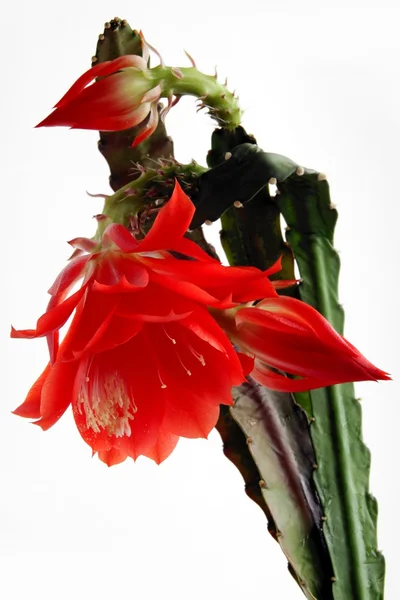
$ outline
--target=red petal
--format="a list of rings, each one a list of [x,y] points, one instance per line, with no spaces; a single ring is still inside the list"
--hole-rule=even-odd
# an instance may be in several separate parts
[[[80,256],[69,263],[60,273],[48,291],[50,295],[54,296],[63,292],[69,288],[81,275],[87,263],[91,256],[86,255],[84,256]]]
[[[126,453],[125,453],[114,448],[110,449],[112,450],[107,450],[99,451],[98,454],[99,459],[103,462],[109,467],[119,464],[125,461],[127,457]]]
[[[148,121],[144,127],[143,127],[135,138],[132,144],[132,148],[137,146],[153,134],[157,127],[159,121],[157,103],[152,103],[150,110],[150,116]]]
[[[173,249],[176,243],[182,239],[188,228],[195,212],[195,208],[189,197],[185,194],[176,180],[173,193],[171,197],[168,201],[160,210],[156,218],[152,227],[144,240],[140,242],[139,252],[144,252],[162,249]]]
[[[86,288],[83,287],[59,305],[52,308],[42,315],[39,319],[35,330],[16,330],[12,327],[11,336],[13,338],[32,338],[41,337],[47,335],[48,333],[60,328],[68,319],[84,294]],[[48,306],[51,306],[51,300]]]
[[[125,55],[110,61],[105,61],[96,65],[84,73],[71,87],[55,106],[56,109],[70,102],[74,99],[95,79],[99,77],[104,77],[112,74],[121,69],[128,67],[135,67],[141,70],[145,70],[147,66],[144,60],[140,57],[132,55]],[[40,123],[37,127],[41,125]]]
[[[161,429],[158,439],[155,445],[150,449],[145,452],[144,455],[153,460],[158,464],[164,461],[172,452],[175,448],[179,440],[179,436],[166,432]]]
[[[42,389],[51,368],[49,363],[43,372],[37,380],[32,386],[24,402],[18,408],[13,411],[13,414],[23,417],[38,419],[41,415],[40,411],[41,395]]]
[[[300,379],[292,379],[283,375],[278,374],[274,372],[265,365],[257,361],[257,365],[252,371],[251,376],[259,383],[272,390],[282,392],[302,392],[332,385],[336,382],[309,377],[307,377]]]
[[[107,237],[111,239],[113,243],[119,247],[123,252],[130,253],[136,252],[138,248],[139,244],[132,235],[122,224],[113,223],[107,226],[103,234],[103,240]]]
[[[40,407],[41,419],[34,423],[40,426],[43,430],[47,430],[59,420],[73,400],[75,387],[75,380],[79,365],[77,361],[72,362],[57,362],[52,366],[44,383],[41,394],[41,405]]]

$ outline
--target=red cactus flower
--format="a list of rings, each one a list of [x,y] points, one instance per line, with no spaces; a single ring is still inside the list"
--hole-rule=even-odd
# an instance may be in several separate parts
[[[376,380],[386,380],[391,378],[372,364],[351,344],[342,336],[338,334],[324,317],[308,304],[292,298],[283,296],[264,299],[255,306],[225,311],[212,311],[219,322],[229,333],[231,339],[239,349],[255,359],[254,365],[251,375],[255,380],[269,388],[279,391],[299,392],[351,381]],[[297,376],[293,380],[275,370]]]
[[[73,240],[72,245],[90,252],[75,257],[60,274],[50,290],[51,298],[47,311],[39,320],[35,330],[12,331],[12,337],[29,338],[47,336],[51,361],[30,391],[25,401],[14,413],[32,418],[44,429],[51,427],[71,404],[76,423],[82,436],[103,461],[110,465],[120,462],[128,456],[146,455],[160,462],[174,449],[179,437],[206,437],[217,421],[220,404],[232,404],[231,388],[244,380],[245,371],[229,340],[209,313],[207,306],[223,309],[236,306],[251,299],[275,294],[273,286],[264,273],[254,268],[247,269],[224,267],[183,236],[193,218],[194,206],[177,184],[171,199],[160,211],[151,230],[144,240],[138,242],[122,225],[110,224],[103,234],[101,248],[89,239]],[[58,348],[58,332],[76,308],[75,314],[65,339]],[[83,275],[84,279],[81,289],[67,297],[72,285]],[[165,248],[185,255],[192,260],[177,260]]]
[[[151,72],[147,67],[147,61],[148,53],[146,44],[142,38],[143,51],[144,57],[129,55],[95,65],[81,76],[55,106],[55,110],[35,127],[66,126],[72,128],[91,129],[103,131],[117,131],[127,129],[138,125],[148,120],[134,140],[133,146],[137,145],[152,134],[157,126],[159,117],[157,108],[157,104],[162,91],[160,85],[154,81]]]
[[[206,437],[217,422],[220,404],[232,404],[231,387],[242,383],[249,372],[258,381],[273,389],[290,390],[309,389],[343,381],[387,378],[336,332],[315,310],[299,301],[278,297],[275,288],[285,284],[269,282],[268,276],[280,269],[279,262],[265,273],[253,267],[224,267],[184,236],[194,215],[194,206],[177,184],[172,197],[161,210],[145,240],[137,241],[123,225],[111,224],[106,227],[100,245],[88,239],[77,238],[71,242],[79,251],[58,277],[49,291],[51,298],[46,313],[40,317],[34,330],[12,330],[12,337],[30,338],[47,336],[51,361],[29,392],[25,401],[14,413],[33,419],[45,430],[52,426],[71,404],[77,426],[83,438],[106,464],[111,465],[142,454],[160,462],[171,453],[180,437]],[[75,315],[60,348],[57,334],[75,309]],[[302,380],[290,379],[271,371],[266,365],[302,376]],[[84,282],[78,291],[68,296],[71,288],[81,276]],[[243,303],[266,298],[255,307],[242,308]],[[245,354],[235,351],[223,328]],[[170,251],[186,256],[188,260],[177,260]]]

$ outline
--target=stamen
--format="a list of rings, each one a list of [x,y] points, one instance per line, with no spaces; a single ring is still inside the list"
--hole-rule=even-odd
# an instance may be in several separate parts
[[[202,366],[205,366],[206,362],[203,355],[197,352],[193,347],[189,345],[189,348],[191,352],[195,357],[200,362]]]
[[[110,435],[115,435],[116,437],[131,436],[131,426],[130,421],[134,421],[134,416],[138,409],[132,396],[127,393],[125,383],[117,372],[100,379],[95,377],[90,391],[87,384],[90,380],[90,376],[86,376],[78,395],[77,402],[77,409],[80,415],[85,414],[87,427],[96,433],[100,433],[103,429]]]
[[[163,331],[164,329],[165,334],[171,341],[175,346],[177,344],[176,339],[172,338],[168,333],[164,327],[163,326]]]
[[[192,374],[192,372],[186,367],[181,358],[179,355],[178,351],[177,354],[176,352],[179,361],[181,365],[186,372],[188,376],[191,376]]]

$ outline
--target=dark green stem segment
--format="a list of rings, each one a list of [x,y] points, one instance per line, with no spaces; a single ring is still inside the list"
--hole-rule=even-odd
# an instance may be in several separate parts
[[[345,384],[313,391],[309,393],[314,422],[310,427],[318,465],[314,478],[325,512],[324,533],[332,560],[335,574],[333,592],[335,600],[382,600],[384,593],[384,558],[377,550],[376,522],[377,518],[377,502],[368,492],[370,461],[370,453],[362,441],[361,422],[361,407],[355,397],[353,384]],[[288,224],[287,239],[294,252],[303,280],[300,290],[301,298],[319,310],[339,332],[343,334],[344,314],[338,300],[339,257],[333,247],[333,233],[337,215],[330,202],[328,183],[313,173],[306,173],[301,177],[292,176],[279,186],[278,204]]]
[[[231,264],[248,264],[267,267],[275,258],[271,249],[277,246],[276,230],[263,218],[266,208],[260,204],[251,221],[245,218],[247,209],[262,193],[267,201],[271,202],[265,191],[267,183],[272,181],[278,185],[278,193],[273,201],[288,225],[286,238],[298,265],[303,282],[297,290],[301,298],[321,312],[339,332],[343,332],[343,311],[338,302],[337,293],[339,270],[339,259],[333,247],[333,234],[338,214],[330,202],[328,183],[322,174],[303,168],[285,157],[265,152],[254,146],[254,140],[244,139],[242,133],[229,150],[220,142],[213,151],[216,158],[214,169],[202,176],[207,184],[200,207],[204,215],[222,213],[223,230],[221,236]],[[362,440],[361,429],[361,411],[359,403],[354,397],[353,384],[347,384],[296,395],[296,400],[304,409],[310,420],[310,432],[315,455],[314,481],[323,510],[321,527],[331,563],[327,560],[321,579],[329,577],[330,586],[316,593],[318,600],[332,597],[336,600],[379,600],[383,598],[384,574],[384,559],[377,549],[376,529],[377,503],[368,491],[370,455]],[[229,178],[230,191],[235,190],[235,195],[231,197],[231,205],[239,195],[243,208],[227,208],[223,194],[221,199],[221,180]],[[218,131],[219,141],[232,140],[232,133]],[[229,173],[229,163],[236,168],[239,174]],[[276,524],[280,517],[269,507]],[[212,193],[214,180],[218,193]],[[298,572],[298,564],[292,563],[293,569]],[[228,161],[222,153],[228,151]],[[244,169],[247,177],[241,178]]]
[[[332,598],[331,578],[333,571],[326,545],[321,532],[323,515],[312,479],[313,467],[316,461],[310,439],[308,420],[289,394],[275,393],[253,382],[241,386],[234,394],[235,408],[223,411],[217,426],[223,440],[225,453],[239,469],[245,479],[246,491],[260,506],[269,520],[269,529],[288,558],[290,571],[308,598]],[[214,132],[208,162],[212,168],[200,178],[199,190],[196,200],[198,223],[207,218],[217,219],[221,214],[222,227],[221,238],[230,264],[256,266],[262,269],[268,268],[282,255],[285,279],[294,279],[294,267],[292,251],[282,239],[279,209],[269,194],[266,183],[272,176],[287,175],[296,170],[295,162],[288,166],[283,160],[281,170],[263,164],[265,158],[252,137],[247,135],[243,128],[238,128],[234,133],[219,129]],[[238,208],[232,207],[233,201],[239,199],[243,206]],[[296,295],[296,287],[290,292]],[[242,435],[236,430],[239,425]]]

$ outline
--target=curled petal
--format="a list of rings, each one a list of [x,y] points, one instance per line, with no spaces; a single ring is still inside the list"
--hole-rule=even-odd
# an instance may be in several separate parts
[[[132,148],[138,146],[142,142],[153,134],[157,127],[159,118],[157,104],[153,103],[147,111],[146,117],[149,111],[150,112],[150,116],[147,123],[136,136],[132,144]],[[146,103],[147,104],[142,105],[147,107],[150,105]]]

